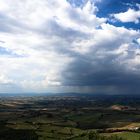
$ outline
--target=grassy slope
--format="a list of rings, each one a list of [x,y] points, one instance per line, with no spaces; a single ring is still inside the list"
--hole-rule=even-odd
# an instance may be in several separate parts
[[[113,133],[105,133],[100,135],[108,136],[115,135],[123,138],[129,140],[140,140],[140,133],[128,132],[117,132]]]

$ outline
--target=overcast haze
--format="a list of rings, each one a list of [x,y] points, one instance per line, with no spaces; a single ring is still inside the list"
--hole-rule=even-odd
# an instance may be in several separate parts
[[[67,0],[6,0],[0,0],[0,93],[12,93],[35,92],[39,93],[44,92],[75,92],[117,94],[129,94],[140,93],[140,29],[140,0]]]

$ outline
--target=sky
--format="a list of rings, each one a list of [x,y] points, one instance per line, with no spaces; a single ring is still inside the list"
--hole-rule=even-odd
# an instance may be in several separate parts
[[[65,92],[90,93],[119,94],[140,94],[140,0],[59,0],[11,0],[0,0],[0,93],[27,93],[32,92],[37,93],[52,92],[56,93]]]

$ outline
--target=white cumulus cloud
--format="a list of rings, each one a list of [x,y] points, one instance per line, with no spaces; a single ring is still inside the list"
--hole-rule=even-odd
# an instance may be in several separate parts
[[[118,20],[122,22],[133,22],[137,24],[140,22],[140,7],[139,10],[137,10],[129,8],[126,12],[122,12],[114,14],[112,14],[113,17]]]

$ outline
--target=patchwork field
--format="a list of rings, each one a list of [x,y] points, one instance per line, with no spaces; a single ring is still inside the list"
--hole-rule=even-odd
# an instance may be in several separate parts
[[[108,96],[104,98],[98,98],[94,96],[64,96],[51,96],[29,97],[10,97],[4,98],[3,96],[0,100],[0,140],[10,140],[8,139],[17,140],[78,140],[125,140],[140,140],[140,121],[139,98],[137,98],[136,102],[133,102],[133,98],[128,98],[126,103],[122,102],[122,97],[112,97]]]

